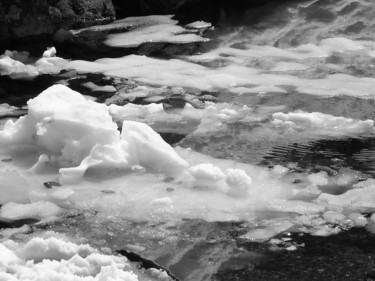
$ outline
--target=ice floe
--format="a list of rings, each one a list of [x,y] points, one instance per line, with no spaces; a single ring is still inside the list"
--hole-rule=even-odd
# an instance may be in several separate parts
[[[208,39],[196,34],[199,30],[211,27],[210,23],[200,22],[196,22],[192,23],[185,28],[176,24],[179,21],[172,19],[173,15],[151,15],[153,16],[134,17],[130,17],[118,20],[106,25],[95,26],[77,30],[69,31],[74,36],[79,37],[81,33],[90,32],[109,32],[104,43],[105,44],[112,47],[124,47],[128,48],[132,47],[136,47],[144,43],[171,43],[176,44],[198,42],[205,42],[210,40]],[[113,33],[110,31],[116,31]]]
[[[62,58],[56,56],[56,49],[52,47],[46,50],[41,58],[37,59],[30,57],[28,52],[7,51],[2,55],[0,57],[0,75],[7,75],[13,79],[32,79],[42,74],[56,74],[58,73],[67,66],[68,61]]]
[[[229,89],[234,93],[257,93],[268,92],[283,93],[283,87],[293,87],[300,93],[325,96],[351,96],[370,97],[374,96],[375,79],[371,77],[358,77],[345,70],[346,65],[331,65],[325,60],[338,52],[358,52],[362,55],[368,57],[373,48],[371,44],[364,42],[355,42],[348,39],[338,38],[323,39],[320,45],[302,45],[298,47],[287,49],[265,46],[256,46],[250,45],[243,49],[237,49],[226,45],[205,53],[178,59],[165,60],[134,55],[118,58],[103,58],[94,62],[80,61],[71,61],[68,67],[84,73],[91,72],[96,72],[111,76],[127,78],[152,85],[193,88],[204,91],[211,91]],[[322,76],[321,69],[327,69]],[[334,48],[338,44],[342,49]]]

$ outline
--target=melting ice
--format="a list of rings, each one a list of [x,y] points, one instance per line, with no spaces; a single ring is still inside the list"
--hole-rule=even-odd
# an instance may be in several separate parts
[[[130,79],[139,85],[108,100],[105,104],[99,104],[62,85],[52,86],[28,102],[28,114],[16,120],[7,120],[0,133],[1,154],[0,175],[0,217],[11,220],[32,218],[46,222],[58,219],[70,212],[95,212],[99,223],[109,221],[168,222],[171,226],[184,219],[202,219],[208,221],[242,221],[249,231],[240,238],[256,241],[265,241],[284,231],[301,231],[323,236],[334,234],[351,227],[367,227],[374,230],[375,219],[363,216],[375,210],[375,182],[370,177],[347,168],[335,169],[318,165],[315,170],[301,171],[296,162],[265,167],[228,159],[220,159],[197,152],[187,147],[170,147],[155,130],[166,127],[175,128],[190,139],[231,134],[239,128],[246,142],[270,142],[276,145],[283,140],[301,142],[319,139],[336,139],[374,134],[373,115],[362,118],[350,111],[336,111],[331,108],[308,110],[308,106],[273,103],[272,99],[281,100],[299,96],[323,103],[333,97],[344,103],[351,99],[374,99],[375,81],[371,74],[375,45],[371,38],[349,37],[339,32],[325,32],[326,37],[308,33],[312,41],[301,35],[292,45],[286,38],[273,46],[260,44],[270,37],[286,36],[298,20],[278,31],[260,35],[254,39],[243,36],[243,29],[230,32],[218,39],[215,46],[191,56],[182,56],[167,60],[136,55],[114,58],[103,58],[93,62],[60,60],[50,48],[40,60],[31,59],[26,53],[7,52],[0,58],[1,74],[17,78],[29,78],[44,73],[55,73],[63,69],[73,69],[83,73],[101,73],[112,78]],[[0,245],[0,280],[25,280],[47,270],[49,279],[71,280],[63,274],[78,274],[84,280],[143,280],[141,274],[132,268],[126,259],[101,253],[88,246],[70,242],[55,234],[29,238],[25,243],[4,239]],[[182,29],[169,17],[122,19],[111,25],[72,31],[74,37],[85,31],[100,32],[115,28],[132,31],[107,35],[105,44],[118,47],[133,47],[149,41],[176,43],[207,41],[197,34],[201,26],[208,27],[206,23],[195,23]],[[203,92],[219,96],[213,101],[203,101],[197,106],[190,100],[181,108],[166,109],[162,103],[137,104],[129,102],[124,105],[111,104],[121,95],[132,102],[137,98],[153,97],[149,89],[159,88],[182,91],[187,89],[199,95]],[[271,100],[264,104],[241,104],[241,100]],[[163,272],[154,272],[151,278],[163,280]],[[298,6],[302,11],[318,1]],[[37,257],[33,249],[44,249]],[[2,105],[1,110],[12,110],[8,105]],[[111,91],[119,90],[112,86]]]

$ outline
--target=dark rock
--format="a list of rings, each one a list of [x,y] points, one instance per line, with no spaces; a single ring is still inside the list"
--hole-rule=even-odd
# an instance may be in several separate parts
[[[50,189],[55,186],[60,186],[62,185],[58,182],[52,181],[48,182],[44,182],[43,184],[46,188]]]
[[[215,22],[219,19],[221,2],[220,1],[214,0],[131,0],[125,1],[117,0],[113,0],[118,18],[121,18],[131,16],[139,16],[157,14],[172,14],[176,15],[176,18],[183,23],[187,23],[198,20],[202,20],[210,22]]]
[[[24,225],[29,225],[37,223],[40,220],[33,219],[31,218],[27,219],[11,220],[13,219],[0,218],[0,229],[11,228],[18,228],[23,226]]]
[[[151,268],[163,271],[165,271],[172,280],[174,280],[178,281],[178,279],[172,275],[169,271],[151,260],[144,258],[137,254],[136,253],[125,250],[119,250],[118,253],[119,253],[127,258],[129,261],[139,263],[140,267],[145,269],[149,269]]]
[[[162,137],[164,141],[171,145],[174,145],[180,142],[180,141],[186,137],[186,135],[182,134],[167,132],[159,132],[160,136]]]
[[[115,16],[114,8],[112,4],[111,0],[55,0],[20,0],[16,1],[12,0],[0,0],[0,49],[16,46],[17,42],[38,41],[34,38],[44,38],[47,42],[49,37],[61,28],[76,28],[96,24],[104,21],[113,20]]]

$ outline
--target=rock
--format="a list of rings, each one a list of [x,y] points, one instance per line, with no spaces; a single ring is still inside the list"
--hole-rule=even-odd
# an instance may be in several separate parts
[[[214,23],[219,19],[220,13],[221,1],[213,0],[130,0],[126,1],[118,0],[112,0],[116,9],[117,18],[121,18],[129,16],[139,16],[157,14],[174,14],[181,23],[188,23],[199,20],[202,20]]]
[[[58,182],[52,181],[48,182],[44,182],[43,184],[46,188],[50,189],[54,187],[55,186],[60,186],[62,185]]]
[[[76,28],[96,24],[99,22],[111,20],[115,18],[115,12],[111,0],[38,0],[21,0],[17,1],[11,0],[0,0],[0,49],[4,49],[17,42],[23,42],[32,41],[36,38],[48,38],[60,28]]]

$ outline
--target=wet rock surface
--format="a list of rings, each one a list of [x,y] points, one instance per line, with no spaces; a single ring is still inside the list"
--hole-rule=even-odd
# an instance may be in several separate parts
[[[9,46],[19,42],[35,41],[36,38],[49,41],[50,36],[60,28],[69,28],[97,24],[104,21],[113,20],[115,16],[115,12],[111,0],[85,0],[81,1],[67,0],[52,0],[32,1],[24,0],[20,1],[2,0],[0,2],[0,47],[1,51]]]

